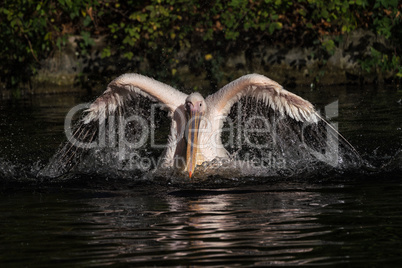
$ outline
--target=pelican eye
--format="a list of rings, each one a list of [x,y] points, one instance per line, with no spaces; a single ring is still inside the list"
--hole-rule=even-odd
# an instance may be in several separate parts
[[[200,103],[200,108],[202,105],[202,103]]]

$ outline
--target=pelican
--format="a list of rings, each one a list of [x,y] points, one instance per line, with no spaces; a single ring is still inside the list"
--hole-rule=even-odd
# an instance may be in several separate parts
[[[86,130],[91,123],[102,121],[107,115],[122,114],[132,100],[144,98],[160,104],[163,109],[167,110],[171,120],[170,131],[167,141],[167,146],[162,156],[163,167],[171,167],[188,173],[191,179],[198,165],[219,158],[228,159],[230,155],[223,145],[221,137],[223,123],[234,105],[243,98],[249,98],[254,102],[262,103],[264,109],[272,111],[295,122],[313,124],[323,120],[310,102],[284,89],[281,85],[265,76],[258,74],[251,74],[245,75],[229,83],[216,92],[204,98],[200,93],[196,92],[188,95],[166,84],[149,77],[134,73],[127,73],[118,77],[108,84],[106,91],[91,104],[82,120],[83,127],[74,134],[78,136],[90,136],[92,142],[94,135],[92,130]],[[64,156],[72,152],[71,148],[64,150]]]

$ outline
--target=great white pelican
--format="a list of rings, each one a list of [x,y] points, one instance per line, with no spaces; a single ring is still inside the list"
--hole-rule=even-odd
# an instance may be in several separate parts
[[[192,177],[198,165],[219,158],[229,158],[230,156],[222,143],[221,132],[224,123],[233,106],[242,99],[246,98],[253,102],[258,103],[264,110],[272,112],[297,124],[319,124],[316,122],[326,122],[314,108],[310,102],[284,89],[281,85],[265,76],[257,74],[251,74],[245,75],[229,83],[216,92],[204,98],[201,94],[196,92],[188,95],[166,84],[143,75],[132,73],[127,73],[118,77],[108,84],[106,91],[93,102],[86,111],[85,115],[81,122],[81,127],[77,129],[73,136],[88,140],[93,142],[96,132],[88,126],[94,125],[111,115],[122,115],[134,99],[147,99],[154,103],[159,103],[161,108],[167,111],[171,120],[170,131],[167,141],[167,145],[161,161],[165,167],[169,167],[187,172],[189,177]],[[61,161],[66,162],[70,161],[76,144],[62,150]],[[348,142],[343,140],[353,148]]]

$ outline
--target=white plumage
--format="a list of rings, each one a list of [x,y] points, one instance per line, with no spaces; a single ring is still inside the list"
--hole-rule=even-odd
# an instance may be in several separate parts
[[[83,121],[86,124],[95,121],[108,114],[112,114],[118,109],[125,106],[128,100],[141,96],[160,103],[167,109],[172,120],[170,135],[168,139],[168,145],[164,155],[164,165],[174,165],[174,159],[178,157],[185,157],[186,153],[185,131],[188,120],[186,108],[186,101],[205,101],[205,109],[200,127],[204,130],[198,134],[199,146],[196,164],[200,164],[204,161],[210,161],[218,157],[229,157],[221,141],[220,132],[224,121],[232,106],[242,98],[247,97],[259,101],[265,105],[266,109],[270,108],[282,116],[286,116],[300,122],[316,123],[319,117],[312,104],[298,96],[286,90],[276,82],[262,75],[254,74],[245,75],[228,84],[213,94],[204,99],[197,93],[188,95],[177,90],[172,87],[148,77],[137,74],[124,74],[112,81],[105,92],[91,104]]]
[[[96,168],[103,167],[109,164],[118,170],[130,170],[143,172],[155,166],[162,175],[173,170],[187,171],[190,177],[198,169],[201,174],[220,174],[216,168],[223,161],[234,165],[226,166],[231,176],[234,167],[243,172],[244,163],[251,163],[244,174],[254,174],[254,170],[264,170],[260,175],[266,175],[267,170],[282,168],[281,164],[275,167],[275,161],[283,158],[288,160],[287,167],[293,172],[296,164],[301,160],[301,171],[306,165],[302,163],[313,163],[317,160],[333,166],[346,163],[348,159],[360,164],[360,156],[350,143],[330,124],[321,117],[310,102],[286,90],[276,82],[262,75],[251,74],[240,77],[204,99],[199,93],[185,94],[172,87],[148,77],[137,74],[124,74],[110,82],[105,92],[91,104],[84,115],[83,119],[66,131],[67,141],[55,155],[42,173],[52,177],[62,175],[73,167],[82,168],[87,172],[88,166]],[[161,135],[151,136],[166,118],[154,108],[166,110],[170,119],[170,130],[166,138]],[[151,149],[157,139],[159,143],[161,138],[167,141],[163,155],[158,158]],[[144,156],[152,161],[152,166],[148,166],[144,169],[135,165],[142,162]],[[253,159],[259,159],[262,164],[254,169]],[[141,147],[131,146],[139,140],[143,141]],[[147,137],[151,137],[151,144],[147,144]],[[202,163],[201,169],[195,168]],[[148,136],[143,139],[144,132]]]

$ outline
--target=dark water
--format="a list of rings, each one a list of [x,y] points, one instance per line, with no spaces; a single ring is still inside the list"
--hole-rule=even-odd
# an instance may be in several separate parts
[[[86,174],[66,176],[55,180],[47,180],[35,175],[54,153],[64,139],[63,130],[64,117],[72,106],[87,100],[85,96],[54,95],[28,98],[21,100],[0,100],[0,249],[0,264],[5,267],[106,266],[251,266],[327,265],[354,267],[400,267],[402,260],[402,102],[402,91],[394,87],[384,88],[333,87],[325,90],[301,88],[292,90],[315,104],[319,109],[334,101],[339,101],[339,117],[333,118],[342,133],[356,148],[365,160],[373,166],[369,169],[343,170],[335,174],[317,171],[311,176],[296,178],[270,178],[265,181],[243,178],[241,183],[172,185],[167,183],[135,182],[126,177],[112,176],[108,174]]]

